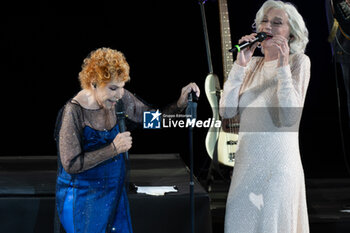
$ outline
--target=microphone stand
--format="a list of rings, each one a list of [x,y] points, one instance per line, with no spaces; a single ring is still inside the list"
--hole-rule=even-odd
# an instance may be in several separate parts
[[[190,206],[191,226],[191,233],[195,233],[195,212],[194,191],[193,170],[193,128],[190,123],[189,128],[189,144],[190,164],[190,185],[189,183],[190,189]],[[188,94],[188,104],[186,109],[186,113],[187,119],[188,120],[196,119],[196,113],[198,97],[196,95],[194,91],[192,91],[192,92]]]

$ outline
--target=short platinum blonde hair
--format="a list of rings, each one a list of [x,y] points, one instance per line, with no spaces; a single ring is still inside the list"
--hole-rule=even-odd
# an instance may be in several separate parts
[[[307,43],[309,42],[308,35],[309,34],[302,16],[300,14],[292,3],[279,1],[280,0],[267,0],[262,6],[256,14],[255,23],[254,23],[257,30],[258,31],[263,18],[269,10],[274,8],[278,9],[282,9],[288,15],[290,31],[290,35],[293,39],[289,42],[290,52],[291,54],[296,53],[304,53]]]

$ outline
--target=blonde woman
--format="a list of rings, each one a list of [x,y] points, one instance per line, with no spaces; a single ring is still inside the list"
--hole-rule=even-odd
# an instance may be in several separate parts
[[[298,140],[298,131],[301,114],[310,77],[310,59],[303,53],[308,42],[308,31],[301,16],[292,4],[279,1],[267,0],[256,14],[255,24],[257,32],[265,32],[269,37],[260,44],[256,43],[238,53],[237,58],[226,82],[220,104],[220,114],[225,118],[231,118],[238,115],[240,119],[239,143],[236,155],[236,161],[230,187],[226,206],[225,227],[225,233],[308,233],[309,229],[303,168],[301,163]],[[253,33],[240,38],[239,43],[253,40],[257,34]],[[261,47],[264,57],[254,57],[253,53],[257,46]]]

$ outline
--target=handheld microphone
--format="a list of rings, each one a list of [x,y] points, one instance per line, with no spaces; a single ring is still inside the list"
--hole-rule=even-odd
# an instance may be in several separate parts
[[[115,110],[117,117],[118,124],[119,128],[119,130],[121,133],[126,131],[125,120],[126,116],[125,115],[125,111],[123,102],[120,98],[117,102],[115,109]],[[124,152],[125,158],[127,161],[128,159],[128,151]]]
[[[253,41],[244,42],[238,45],[235,45],[231,50],[230,48],[229,52],[239,52],[243,49],[257,42],[261,42],[268,38],[268,37],[272,37],[270,36],[269,36],[264,32],[259,32],[256,37]]]

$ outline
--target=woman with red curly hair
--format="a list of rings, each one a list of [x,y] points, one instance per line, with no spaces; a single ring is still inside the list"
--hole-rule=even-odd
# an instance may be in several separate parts
[[[124,183],[126,169],[123,153],[128,151],[132,145],[132,138],[130,132],[119,132],[118,121],[115,111],[115,106],[118,100],[122,100],[125,106],[125,112],[129,120],[141,123],[143,112],[152,110],[128,91],[124,89],[125,82],[129,81],[129,66],[122,52],[107,48],[101,48],[92,52],[84,61],[79,77],[82,90],[65,105],[58,117],[56,127],[56,138],[58,150],[59,163],[56,190],[56,202],[58,214],[60,221],[67,232],[109,232],[132,233],[128,199]],[[162,111],[164,113],[179,113],[186,107],[188,93],[195,91],[198,97],[200,92],[198,87],[195,83],[191,83],[182,89],[181,96],[177,102]]]

